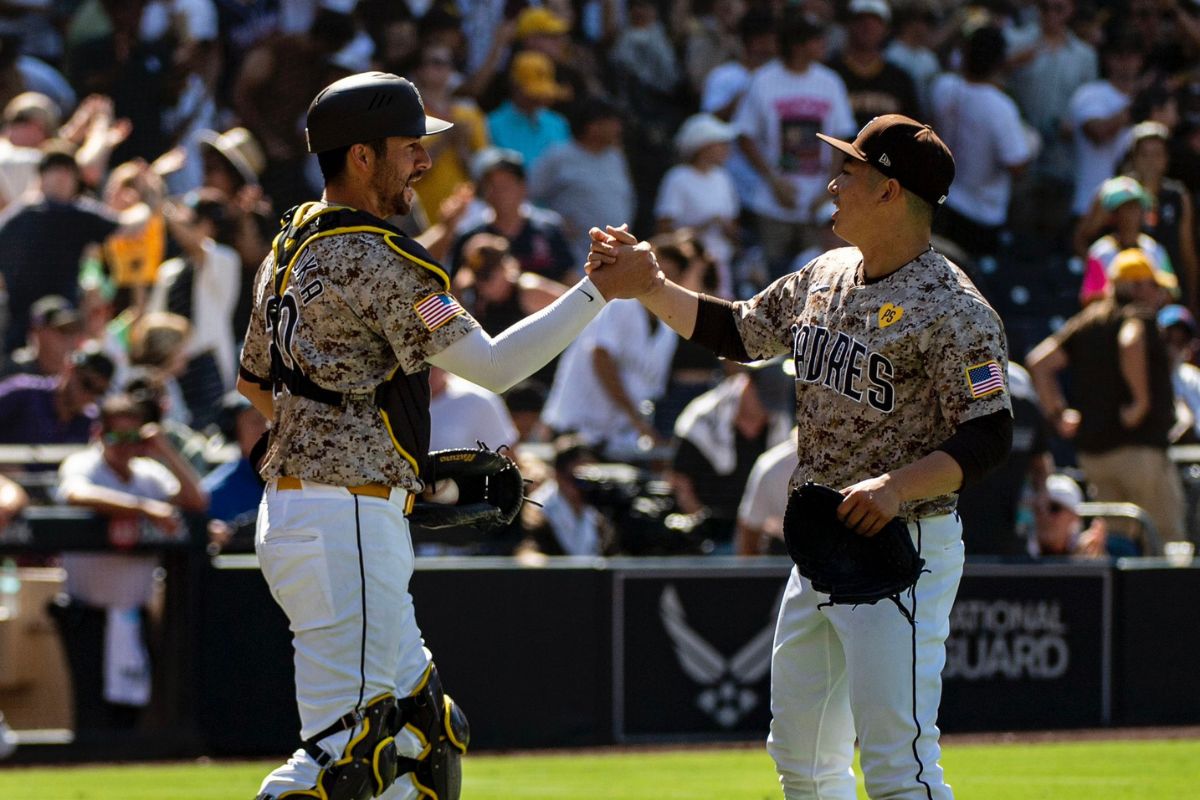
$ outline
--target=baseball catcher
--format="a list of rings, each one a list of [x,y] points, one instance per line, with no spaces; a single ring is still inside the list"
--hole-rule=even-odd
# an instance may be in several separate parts
[[[420,495],[409,515],[409,522],[414,527],[432,530],[454,527],[469,527],[485,533],[505,527],[515,519],[524,499],[524,483],[517,465],[499,449],[494,451],[481,444],[478,448],[447,449],[428,453],[426,491]]]
[[[904,612],[898,600],[899,594],[915,584],[926,563],[917,554],[906,525],[899,517],[894,518],[873,536],[865,536],[855,532],[838,519],[837,510],[845,497],[835,489],[808,481],[791,493],[784,517],[784,534],[787,548],[801,575],[809,579],[816,590],[829,595],[828,604],[873,604],[884,598],[893,598]]]

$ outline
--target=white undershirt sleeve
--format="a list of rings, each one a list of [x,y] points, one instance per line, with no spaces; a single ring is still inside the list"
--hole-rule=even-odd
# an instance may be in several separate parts
[[[429,363],[497,393],[501,393],[538,370],[561,352],[605,306],[605,300],[589,279],[584,278],[550,305],[514,324],[494,338],[478,327],[428,359]]]

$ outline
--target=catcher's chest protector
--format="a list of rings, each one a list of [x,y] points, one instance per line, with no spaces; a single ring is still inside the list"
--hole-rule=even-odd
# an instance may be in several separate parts
[[[296,298],[285,291],[296,276],[293,268],[302,261],[303,252],[317,239],[337,235],[368,233],[386,237],[389,245],[420,265],[433,265],[434,258],[397,228],[374,216],[348,207],[332,206],[314,211],[316,204],[308,203],[292,209],[285,215],[282,229],[273,242],[275,268],[273,296],[268,300],[267,315],[272,328],[271,359],[271,377],[276,393],[286,386],[290,393],[330,405],[341,406],[345,400],[343,393],[326,389],[305,376],[291,358],[284,355],[278,343],[291,337],[280,336],[279,326],[295,325],[298,315],[295,309]],[[431,397],[427,369],[410,375],[397,370],[374,390],[374,402],[395,446],[413,465],[418,477],[424,478],[431,427],[429,408]],[[441,271],[430,268],[430,273],[441,279],[447,291],[450,285]]]

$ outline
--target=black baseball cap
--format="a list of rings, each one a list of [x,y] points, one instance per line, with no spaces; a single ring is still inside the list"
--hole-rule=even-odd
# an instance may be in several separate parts
[[[886,176],[897,180],[901,186],[935,207],[944,202],[955,174],[955,162],[949,148],[930,127],[903,115],[889,114],[872,119],[859,133],[853,142],[848,142],[817,133],[818,138],[853,158],[870,165]]]
[[[452,123],[426,114],[419,92],[410,81],[394,74],[379,72],[363,72],[343,78],[322,89],[310,104],[307,114],[305,134],[309,153],[317,153],[394,136],[418,137],[442,132],[452,127]]]

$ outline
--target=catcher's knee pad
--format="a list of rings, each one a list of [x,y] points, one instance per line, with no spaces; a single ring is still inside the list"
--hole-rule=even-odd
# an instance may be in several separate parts
[[[412,779],[422,798],[430,800],[458,800],[461,793],[461,756],[466,753],[469,742],[469,724],[464,713],[443,690],[436,668],[431,663],[423,682],[413,694],[399,702],[405,721],[404,727],[419,738],[424,747],[416,759],[400,758],[399,771],[412,771]]]
[[[351,729],[351,736],[339,757],[335,759],[316,746],[318,741],[338,731],[324,732],[304,743],[304,749],[322,766],[313,789],[288,791],[278,796],[278,800],[288,798],[315,797],[324,800],[366,800],[379,795],[394,783],[400,771],[398,754],[395,748],[394,736],[402,727],[404,720],[396,696],[384,693],[371,700],[362,711],[353,712],[335,723],[335,729]]]

